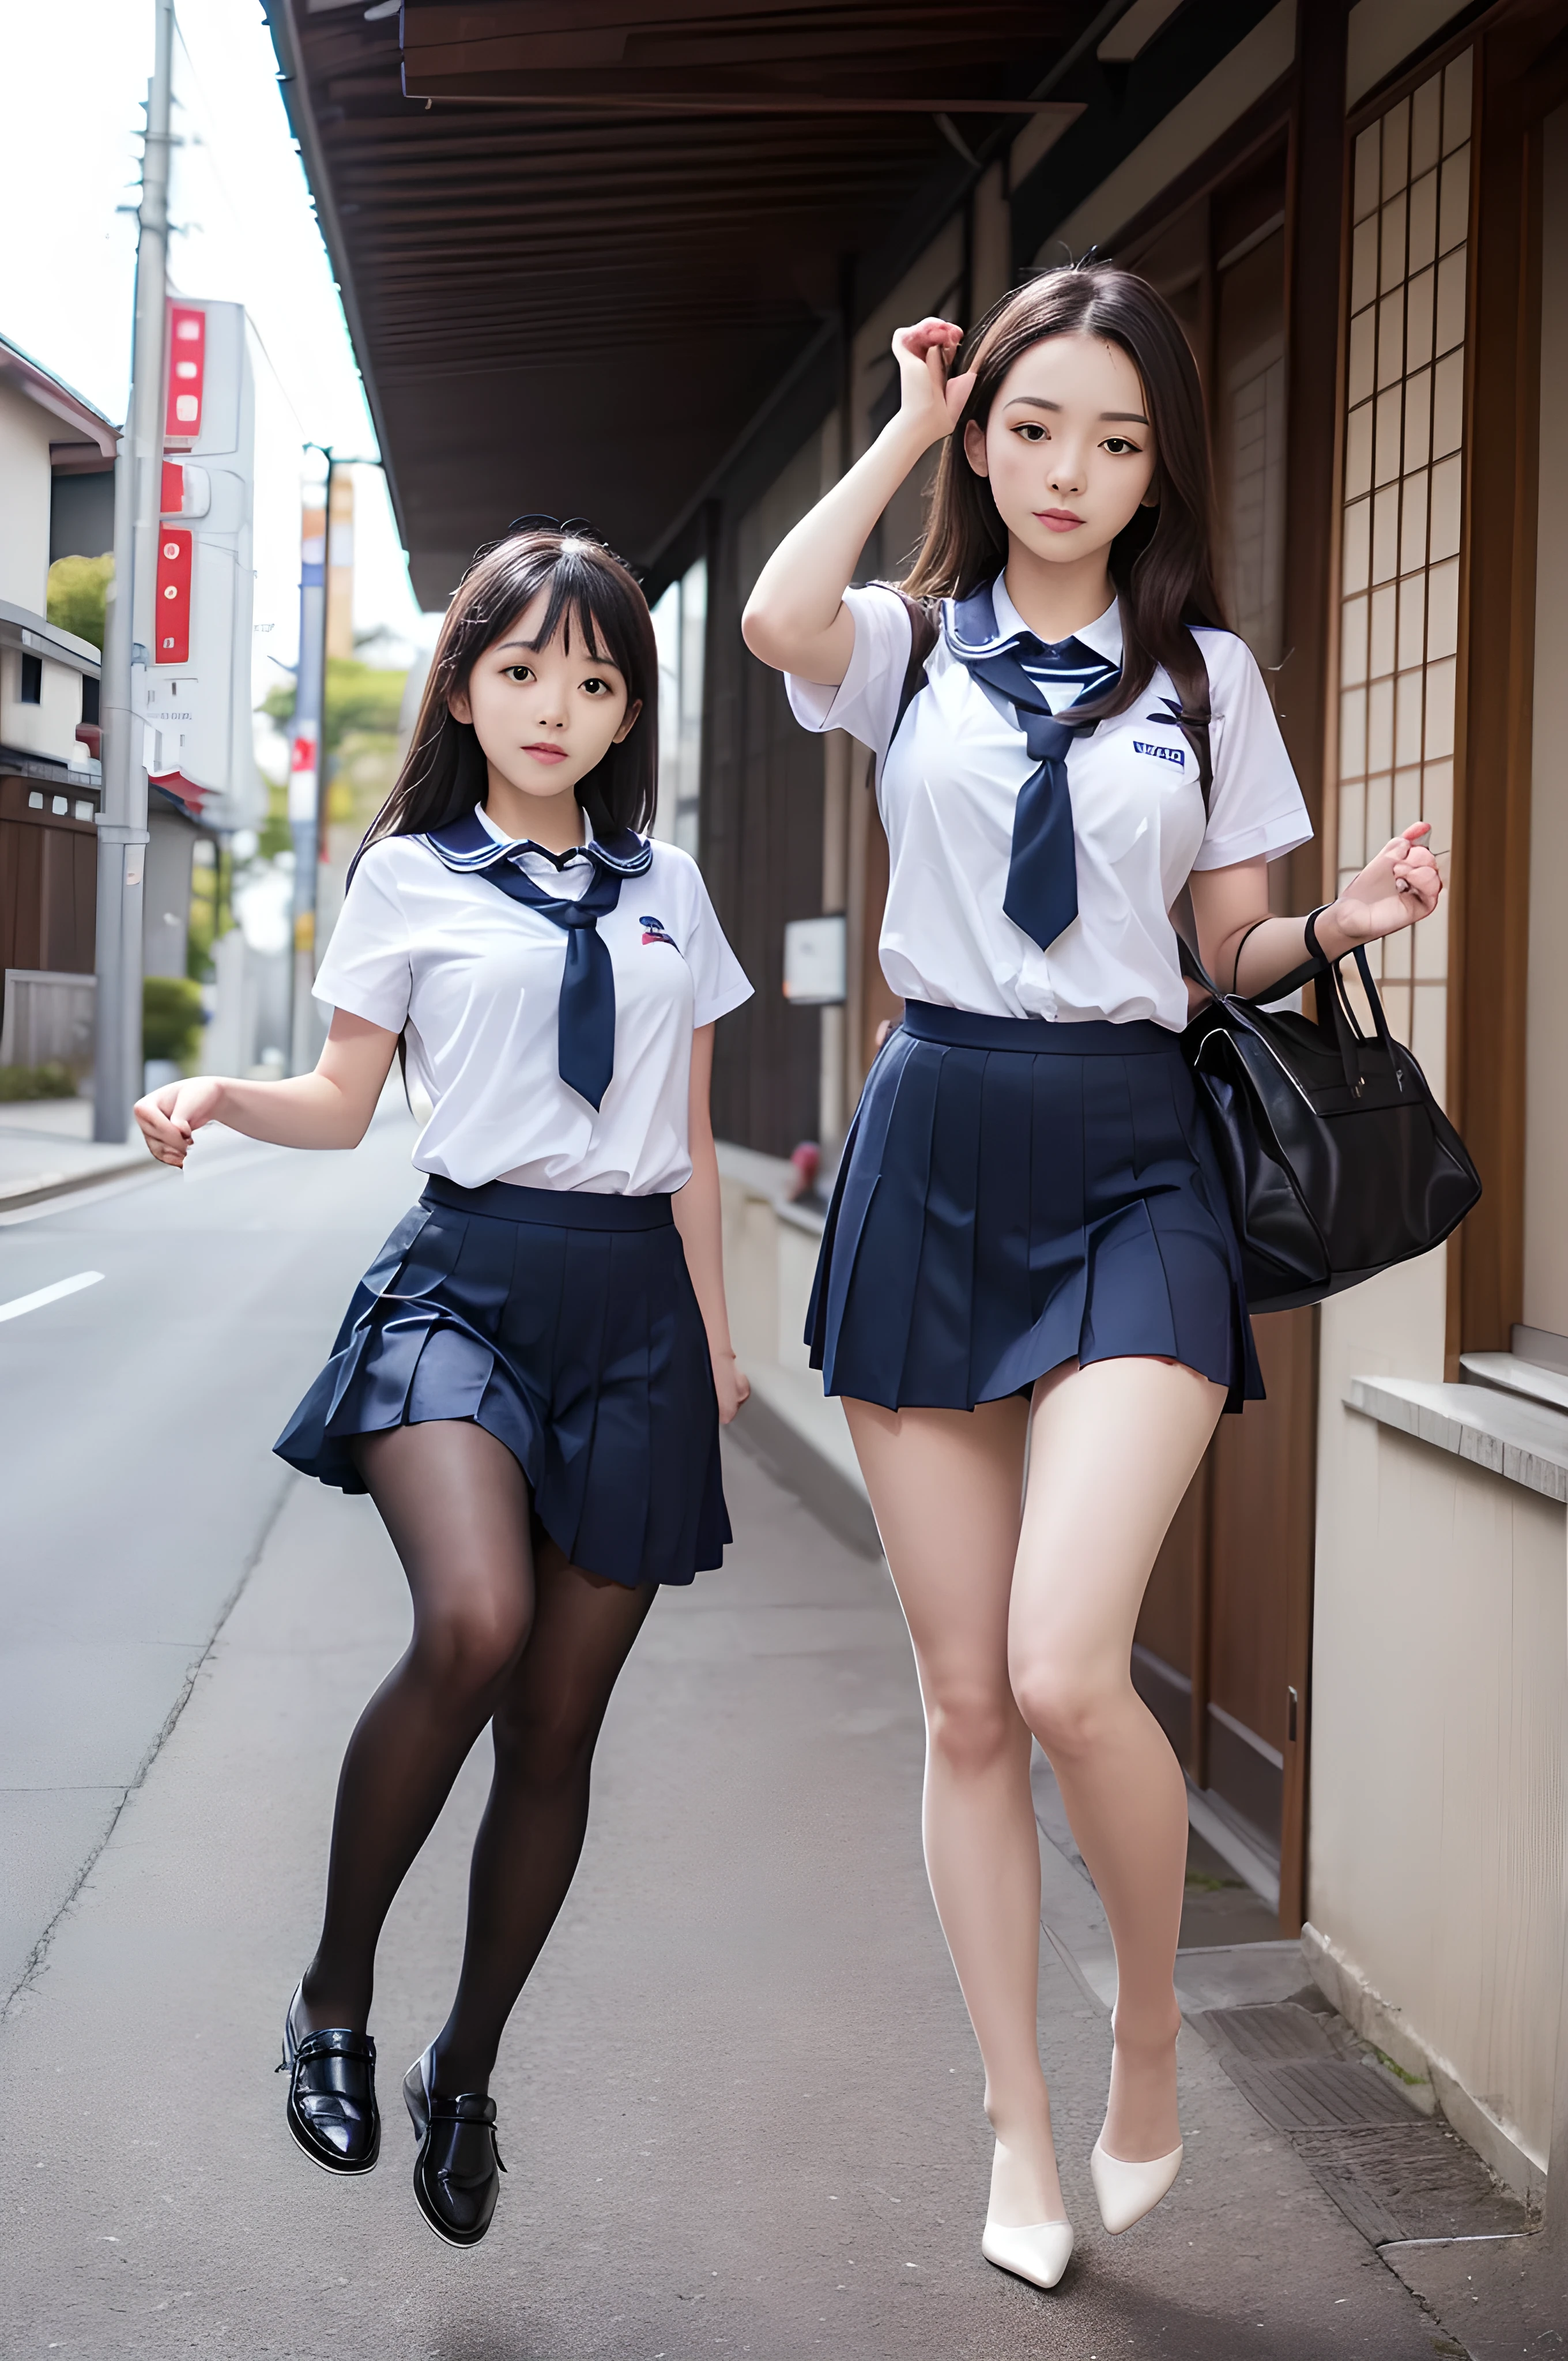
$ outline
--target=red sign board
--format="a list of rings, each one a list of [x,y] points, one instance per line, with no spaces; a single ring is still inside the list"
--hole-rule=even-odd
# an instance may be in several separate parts
[[[169,445],[193,444],[201,430],[204,375],[205,313],[202,308],[173,302],[170,304],[170,350],[165,441]]]
[[[178,463],[164,459],[161,467],[160,511],[163,516],[173,516],[181,513],[184,499],[184,470]]]
[[[154,663],[159,665],[184,665],[189,664],[193,534],[188,529],[160,526],[158,552]]]

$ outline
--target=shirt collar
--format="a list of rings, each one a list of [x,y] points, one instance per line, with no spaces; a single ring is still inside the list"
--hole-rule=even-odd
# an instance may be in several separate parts
[[[1118,600],[1114,598],[1102,616],[1069,635],[1119,668],[1123,659],[1124,646]],[[999,574],[991,587],[992,600],[999,636],[1004,640],[1029,628],[1006,592],[1004,573]]]
[[[514,855],[537,854],[559,871],[576,860],[592,860],[588,848],[590,833],[583,815],[583,841],[558,855],[532,840],[515,840],[502,831],[482,805],[476,807],[475,816],[488,835],[497,843],[504,846]]]
[[[450,871],[469,872],[494,867],[501,858],[520,859],[535,852],[559,871],[580,855],[597,869],[627,876],[643,873],[652,862],[652,844],[627,828],[620,830],[608,841],[598,837],[561,856],[546,853],[531,840],[517,840],[506,836],[477,805],[441,829],[425,832],[420,838]]]

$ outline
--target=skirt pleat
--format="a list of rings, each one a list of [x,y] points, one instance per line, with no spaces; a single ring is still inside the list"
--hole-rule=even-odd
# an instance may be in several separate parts
[[[1264,1393],[1245,1301],[1240,1257],[1219,1170],[1176,1038],[1149,1026],[1084,1027],[1084,1055],[1066,1044],[1077,1027],[1018,1025],[1019,1048],[931,1038],[949,1016],[956,1033],[1014,1032],[1006,1023],[921,1009],[921,1031],[895,1030],[869,1074],[828,1209],[806,1337],[828,1391],[897,1407],[963,1407],[1024,1390],[1061,1364],[1136,1356],[1179,1360],[1225,1388],[1229,1410]],[[1049,1048],[1027,1047],[1047,1031]]]
[[[349,1493],[366,1490],[352,1454],[354,1437],[402,1425],[460,1418],[482,1425],[514,1454],[530,1485],[536,1521],[576,1565],[622,1583],[685,1583],[719,1565],[731,1533],[722,1489],[717,1405],[707,1345],[678,1232],[669,1218],[650,1224],[643,1201],[627,1201],[637,1226],[614,1226],[615,1200],[585,1208],[561,1199],[562,1222],[495,1211],[510,1199],[541,1201],[544,1192],[504,1187],[471,1191],[433,1181],[424,1200],[396,1228],[356,1289],[327,1363],[274,1447],[291,1465]]]

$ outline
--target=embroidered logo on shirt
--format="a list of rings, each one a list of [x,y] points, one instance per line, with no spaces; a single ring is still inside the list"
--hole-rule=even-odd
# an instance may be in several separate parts
[[[641,939],[643,944],[664,943],[678,950],[678,947],[666,930],[662,920],[655,917],[642,916],[638,921],[644,930]]]
[[[1134,749],[1140,753],[1185,767],[1185,755],[1184,751],[1176,747],[1134,740]]]

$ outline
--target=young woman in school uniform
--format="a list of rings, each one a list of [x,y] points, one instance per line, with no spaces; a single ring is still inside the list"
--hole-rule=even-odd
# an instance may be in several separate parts
[[[781,544],[758,578],[743,629],[809,729],[847,729],[873,752],[892,863],[880,957],[905,1011],[868,1078],[828,1219],[807,1338],[828,1390],[841,1396],[913,1640],[928,1725],[924,1837],[932,1888],[981,2049],[995,2148],[983,2253],[1037,2285],[1055,2285],[1070,2254],[1037,2040],[1038,1856],[1029,1781],[1031,1733],[1047,1752],[1113,1932],[1119,1973],[1108,2110],[1090,2166],[1105,2228],[1124,2231],[1160,2200],[1179,2169],[1174,1974],[1188,1826],[1181,1769],[1129,1677],[1134,1627],[1157,1548],[1222,1411],[1262,1395],[1224,1190],[1178,1042],[1190,1011],[1170,911],[1186,887],[1209,972],[1255,994],[1304,961],[1398,929],[1436,907],[1441,880],[1419,826],[1389,843],[1333,903],[1306,920],[1269,915],[1266,866],[1311,833],[1256,664],[1223,626],[1212,555],[1210,466],[1201,385],[1179,322],[1135,277],[1102,266],[1049,272],[1007,296],[970,336],[935,317],[894,335],[903,406],[862,457]],[[925,537],[903,590],[847,586],[894,491],[936,443],[943,444]],[[1211,708],[1212,793],[1206,815],[1196,748],[1178,717]],[[916,619],[937,628],[924,669],[911,664]]]
[[[286,2013],[287,2122],[306,2155],[333,2173],[367,2172],[380,2147],[369,2017],[376,1943],[388,1909],[477,1736],[491,1725],[495,1774],[473,1857],[466,1947],[452,2013],[403,2083],[417,2140],[414,2192],[429,2225],[454,2245],[474,2246],[488,2230],[499,2182],[490,2078],[504,2025],[566,1894],[586,1835],[592,1752],[614,1683],[658,1590],[718,1565],[730,1533],[720,1482],[718,1433],[749,1391],[729,1345],[722,1277],[718,1174],[707,1108],[714,1022],[750,994],[688,855],[644,837],[655,804],[657,656],[646,602],[627,570],[598,542],[557,530],[515,532],[474,564],[445,616],[409,758],[362,851],[315,989],[335,1014],[315,1072],[277,1083],[201,1078],[155,1092],[136,1111],[153,1155],[176,1166],[208,1121],[286,1146],[348,1148],[364,1136],[400,1045],[432,1109],[412,1156],[426,1185],[356,1289],[329,1360],[276,1445],[285,1460],[345,1492],[369,1492],[404,1565],[414,1606],[411,1642],[360,1717],[340,1774],[322,1938]]]

